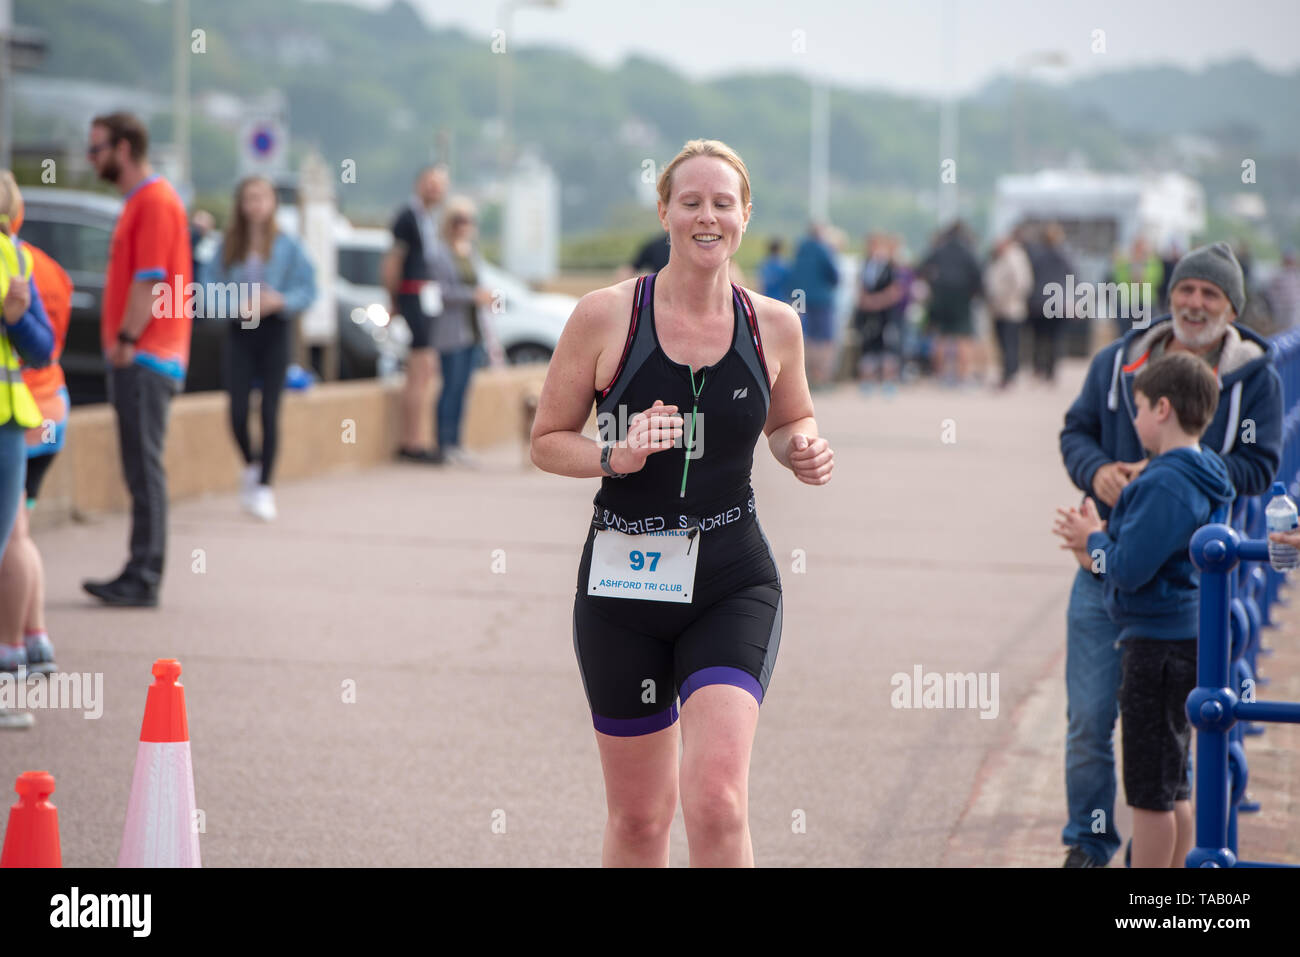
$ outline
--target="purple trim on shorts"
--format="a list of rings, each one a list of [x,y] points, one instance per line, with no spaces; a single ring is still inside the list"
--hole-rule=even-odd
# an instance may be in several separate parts
[[[592,713],[593,723],[596,730],[609,735],[625,737],[638,736],[653,733],[669,727],[678,719],[678,704],[674,701],[669,709],[644,717],[629,719],[611,718]]]
[[[762,686],[756,678],[744,670],[729,666],[714,666],[701,669],[691,674],[681,685],[679,691],[680,702],[684,705],[688,697],[696,690],[706,685],[723,684],[731,685],[750,692],[761,706],[763,695]]]

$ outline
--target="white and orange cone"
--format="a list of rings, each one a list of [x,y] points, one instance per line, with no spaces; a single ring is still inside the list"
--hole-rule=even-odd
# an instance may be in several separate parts
[[[179,681],[182,666],[175,659],[158,659],[153,666],[154,683],[149,687],[119,859],[117,867],[200,867],[200,860],[192,764],[183,687]]]

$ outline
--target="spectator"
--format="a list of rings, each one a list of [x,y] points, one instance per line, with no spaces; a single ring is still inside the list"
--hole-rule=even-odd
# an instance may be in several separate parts
[[[216,231],[216,222],[212,213],[203,209],[196,209],[191,216],[189,229],[192,261],[196,263],[200,260],[199,247],[204,239]]]
[[[22,364],[40,368],[49,362],[54,349],[54,336],[34,279],[32,254],[19,242],[12,240],[12,211],[19,200],[13,176],[6,170],[0,172],[0,279],[0,300],[4,301],[0,329],[0,367],[5,381],[0,390],[0,670],[22,677],[28,664],[23,629],[34,574],[31,552],[26,546],[25,534],[16,537],[14,533],[23,505],[27,458],[26,430],[42,425],[41,412],[20,371]],[[31,718],[0,710],[0,727],[27,727]]]
[[[402,315],[412,333],[402,402],[403,412],[402,436],[398,452],[399,460],[437,465],[443,460],[430,444],[434,350],[432,344],[434,326],[442,310],[439,287],[432,281],[431,264],[437,254],[439,206],[449,186],[446,165],[438,164],[423,169],[416,175],[414,195],[398,213],[392,225],[394,243],[382,266],[383,282],[394,298],[394,311]]]
[[[33,280],[55,336],[49,365],[40,368],[24,367],[21,374],[36,403],[41,417],[41,425],[27,430],[27,469],[25,485],[25,508],[19,509],[8,549],[26,551],[26,560],[9,562],[0,567],[0,577],[21,565],[29,577],[29,586],[23,607],[22,638],[28,673],[41,674],[55,672],[54,649],[47,632],[44,614],[44,569],[40,553],[29,533],[28,511],[34,509],[44,475],[64,442],[70,404],[62,369],[58,362],[66,337],[70,319],[73,284],[65,271],[43,251],[25,241],[20,245],[31,255]],[[10,192],[9,220],[12,236],[18,237],[23,217],[23,203],[16,184],[6,171],[0,174]]]
[[[440,239],[432,265],[432,275],[442,290],[443,308],[432,343],[441,360],[442,384],[436,411],[438,452],[445,462],[464,465],[474,464],[461,447],[460,436],[465,401],[478,349],[486,341],[494,365],[504,366],[504,358],[489,326],[481,320],[479,307],[491,305],[494,297],[492,291],[479,285],[477,258],[474,244],[477,218],[473,203],[459,196],[448,202]]]
[[[231,428],[242,457],[241,504],[246,511],[267,522],[277,517],[271,482],[279,439],[279,405],[289,364],[294,318],[311,304],[316,296],[314,269],[299,240],[276,230],[275,215],[278,201],[271,181],[256,175],[241,181],[235,189],[230,220],[220,245],[199,272],[203,285],[234,283],[260,307],[252,321],[243,321],[243,314],[226,307],[216,318],[231,320],[226,344],[227,385]],[[253,451],[248,428],[249,402],[254,378],[260,379],[261,450]],[[210,287],[206,301],[220,300]]]
[[[982,291],[982,276],[964,224],[958,220],[940,234],[917,269],[917,273],[929,286],[928,326],[935,337],[935,371],[946,385],[967,384],[969,380],[974,330],[971,310],[972,302]]]
[[[1161,259],[1150,251],[1145,239],[1140,236],[1134,240],[1129,256],[1116,258],[1112,270],[1110,281],[1126,287],[1131,283],[1139,283],[1140,295],[1146,295],[1149,289],[1149,309],[1154,311],[1161,296],[1161,290],[1165,288],[1164,265]],[[1137,310],[1130,307],[1128,316],[1114,316],[1120,336],[1133,327],[1133,320],[1137,317]]]
[[[810,386],[816,390],[829,386],[834,350],[834,307],[835,291],[840,279],[831,247],[824,237],[825,227],[819,223],[811,223],[808,233],[797,248],[789,279],[792,301],[800,312],[806,345],[806,360]]]
[[[1041,241],[1030,244],[1026,249],[1033,270],[1033,287],[1028,306],[1029,323],[1033,337],[1033,362],[1035,375],[1049,384],[1055,383],[1056,366],[1061,350],[1061,339],[1066,317],[1058,313],[1054,315],[1050,303],[1052,286],[1064,291],[1068,274],[1072,274],[1073,266],[1065,254],[1065,231],[1055,222],[1044,228]]]
[[[668,234],[666,232],[657,234],[646,241],[639,248],[632,262],[620,268],[617,273],[617,281],[648,273],[657,272],[667,265],[670,253]]]
[[[1234,321],[1246,302],[1241,270],[1226,242],[1188,252],[1177,265],[1171,277],[1171,317],[1161,319],[1145,330],[1133,330],[1100,351],[1090,364],[1081,393],[1066,414],[1059,443],[1069,477],[1082,492],[1095,498],[1100,520],[1109,519],[1122,491],[1147,465],[1134,421],[1138,413],[1133,391],[1134,374],[1168,351],[1196,354],[1218,373],[1222,389],[1217,407],[1201,443],[1221,456],[1238,495],[1253,496],[1267,491],[1281,460],[1282,414],[1281,381],[1273,366],[1274,346]],[[1068,730],[1065,759],[1068,818],[1061,837],[1069,849],[1066,867],[1105,866],[1121,842],[1114,828],[1115,772],[1112,741],[1120,679],[1119,631],[1105,611],[1102,578],[1082,567],[1076,572],[1067,615],[1067,658]],[[1241,441],[1245,422],[1253,422],[1252,441]]]
[[[897,266],[894,260],[897,244],[887,234],[876,232],[867,237],[866,258],[858,276],[858,284],[853,322],[859,337],[861,351],[858,366],[858,374],[863,392],[869,391],[874,382],[882,382],[885,390],[892,393],[899,378],[901,355],[904,285],[897,273]]]
[[[1028,314],[1028,300],[1033,290],[1033,272],[1027,253],[1014,236],[1008,235],[997,243],[992,260],[986,268],[984,276],[985,296],[994,320],[1003,366],[1000,387],[1005,389],[1011,386],[1018,372],[1021,347],[1021,331]]]
[[[784,261],[782,254],[784,245],[782,239],[774,238],[769,243],[767,256],[758,266],[758,276],[764,295],[782,302],[789,302],[789,288],[790,264]]]
[[[167,489],[164,465],[164,448],[170,399],[183,388],[191,340],[192,320],[186,313],[184,291],[191,281],[192,265],[188,223],[184,207],[172,186],[153,171],[148,159],[148,134],[142,122],[130,113],[112,113],[93,119],[87,154],[100,178],[113,184],[126,200],[112,238],[102,301],[101,341],[108,360],[108,393],[115,410],[124,477],[132,502],[130,557],[122,573],[115,580],[82,582],[85,590],[109,606],[157,606],[164,567],[167,526]],[[167,284],[156,297],[153,288],[161,282]]]
[[[1082,510],[1062,509],[1055,531],[1073,551],[1082,569],[1103,579],[1105,609],[1123,646],[1118,702],[1121,715],[1124,781],[1127,802],[1133,809],[1132,867],[1182,867],[1194,839],[1189,768],[1191,729],[1185,702],[1197,683],[1198,577],[1188,552],[1192,535],[1235,498],[1224,461],[1199,442],[1219,403],[1217,375],[1195,354],[1172,351],[1148,363],[1131,383],[1137,413],[1132,425],[1150,458],[1145,468],[1120,492],[1107,524],[1101,521],[1092,498],[1085,498]]]
[[[1265,290],[1265,295],[1271,309],[1273,330],[1278,332],[1291,329],[1300,324],[1300,270],[1297,266],[1297,257],[1294,249],[1288,249],[1283,252],[1281,264]]]

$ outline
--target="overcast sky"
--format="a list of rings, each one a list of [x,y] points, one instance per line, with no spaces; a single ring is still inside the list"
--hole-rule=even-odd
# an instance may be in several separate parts
[[[519,44],[561,45],[604,65],[616,65],[627,53],[639,53],[667,62],[690,77],[703,78],[745,70],[793,70],[825,76],[840,84],[939,94],[950,86],[962,94],[1042,53],[1062,53],[1069,61],[1064,67],[1022,66],[1044,80],[1145,65],[1176,64],[1193,68],[1234,56],[1249,55],[1270,69],[1289,72],[1300,66],[1300,1],[1292,0],[946,0],[652,0],[560,0],[558,9],[520,7],[515,14],[513,31]],[[429,22],[441,26],[457,26],[486,40],[496,24],[498,0],[411,0]],[[806,54],[791,52],[796,30],[803,30]],[[1105,52],[1092,52],[1094,30],[1104,30]],[[386,7],[391,0],[343,0],[369,7]],[[943,10],[951,11],[951,31],[940,30]]]

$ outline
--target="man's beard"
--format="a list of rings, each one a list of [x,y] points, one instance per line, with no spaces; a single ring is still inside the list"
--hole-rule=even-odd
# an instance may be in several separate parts
[[[120,177],[122,170],[116,159],[109,159],[98,171],[99,178],[107,182],[116,183]]]
[[[1222,337],[1228,325],[1227,313],[1229,306],[1225,306],[1219,314],[1215,315],[1204,309],[1172,309],[1174,335],[1182,345],[1194,349],[1205,348]],[[1204,320],[1204,324],[1196,328],[1188,328],[1185,322],[1189,320]]]

